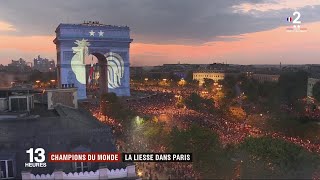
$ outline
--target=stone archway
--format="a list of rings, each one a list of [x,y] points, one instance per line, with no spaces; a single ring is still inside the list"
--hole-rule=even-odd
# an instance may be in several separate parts
[[[102,80],[99,83],[100,89],[100,93],[109,92],[113,92],[120,96],[130,96],[130,79],[129,68],[130,64],[129,57],[129,50],[132,40],[130,37],[130,27],[105,25],[97,23],[85,23],[81,24],[60,24],[56,30],[56,37],[54,41],[57,51],[57,64],[58,82],[60,88],[71,87],[77,87],[78,99],[86,99],[86,85],[87,83],[85,65],[85,57],[91,54],[98,58],[101,69]]]
[[[93,55],[98,59],[99,79],[99,93],[102,94],[108,92],[107,83],[108,83],[108,79],[107,74],[108,76],[107,69],[107,62],[106,58],[103,54],[95,52],[91,53]]]

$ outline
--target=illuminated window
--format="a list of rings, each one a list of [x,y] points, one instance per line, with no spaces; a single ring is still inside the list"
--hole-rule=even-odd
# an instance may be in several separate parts
[[[86,162],[75,162],[74,166],[75,164],[75,171],[78,172],[82,172],[89,171],[89,164]]]
[[[12,160],[0,160],[0,179],[7,179],[14,178],[13,162]]]

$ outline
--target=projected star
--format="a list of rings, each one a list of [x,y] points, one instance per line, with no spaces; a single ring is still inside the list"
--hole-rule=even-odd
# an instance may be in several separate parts
[[[104,32],[100,30],[98,33],[99,33],[99,37],[102,37],[104,33]]]
[[[95,32],[92,30],[89,32],[90,36],[94,36]]]

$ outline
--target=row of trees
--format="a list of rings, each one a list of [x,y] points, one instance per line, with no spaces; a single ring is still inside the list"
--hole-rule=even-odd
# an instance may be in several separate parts
[[[56,71],[45,72],[41,72],[37,70],[33,70],[29,78],[30,78],[30,82],[35,83],[33,82],[40,80],[38,81],[45,82],[50,82],[50,80],[55,80],[57,79],[57,75]]]
[[[272,110],[277,112],[280,108],[281,105],[286,105],[290,107],[294,108],[295,112],[300,112],[304,111],[304,106],[300,100],[306,97],[307,93],[307,89],[308,79],[309,74],[304,71],[300,71],[296,72],[285,72],[281,74],[278,82],[269,82],[259,83],[255,80],[247,77],[243,75],[238,77],[230,76],[226,76],[222,83],[226,101],[234,98],[239,95],[239,91],[244,92],[248,101],[254,103],[263,104],[267,109]],[[320,102],[320,81],[313,87],[313,95],[316,100]]]
[[[236,92],[236,86],[239,86],[242,92],[244,92],[246,98],[245,102],[250,105],[248,111],[251,111],[253,106],[258,107],[260,112],[269,112],[270,115],[262,128],[273,131],[283,133],[289,136],[306,138],[312,140],[317,138],[316,134],[320,131],[319,127],[314,125],[314,118],[305,116],[306,101],[303,101],[307,94],[308,73],[301,71],[296,72],[285,72],[281,74],[278,82],[268,82],[260,83],[251,78],[241,76],[237,78],[233,77],[226,77],[224,81],[224,88],[225,93],[231,92],[231,95],[227,95],[225,103],[232,102],[230,100]],[[313,88],[313,94],[316,100],[319,102],[320,86],[320,81]]]
[[[195,125],[186,130],[181,130],[174,128],[169,135],[169,140],[170,152],[189,152],[193,153],[193,165],[197,172],[201,172],[202,178],[236,178],[237,173],[241,174],[240,178],[255,178],[311,178],[313,173],[317,170],[320,160],[319,155],[311,153],[298,146],[285,141],[268,137],[256,138],[248,138],[240,145],[223,147],[220,142],[218,136],[209,129],[203,128]]]
[[[184,101],[184,105],[185,104],[187,108],[192,109],[198,111],[203,111],[211,113],[216,113],[218,109],[214,107],[214,101],[211,97],[211,99],[203,98],[198,94],[197,93],[193,93],[189,95],[191,96],[186,97]]]
[[[169,147],[169,152],[189,152],[193,153],[193,166],[197,172],[201,173],[202,178],[238,178],[237,174],[240,174],[239,178],[249,178],[253,179],[264,178],[311,178],[313,172],[317,171],[318,165],[320,164],[319,155],[311,153],[298,146],[285,141],[268,137],[256,138],[248,138],[239,145],[229,145],[224,147],[221,143],[218,136],[212,130],[194,125],[185,130],[174,128],[169,128],[163,123],[159,121],[155,118],[149,117],[139,124],[141,130],[140,134],[136,134],[149,142],[154,147],[161,145]],[[109,115],[121,121],[126,121],[127,129],[131,129],[134,121],[134,113],[127,110],[121,103],[120,99],[113,93],[108,93],[101,97],[102,102],[106,102],[107,106],[103,107]],[[192,94],[185,99],[185,104],[190,108],[201,111],[210,106],[213,110],[213,101],[204,99],[197,94]]]
[[[116,119],[120,121],[122,125],[129,127],[131,124],[130,120],[135,116],[136,116],[135,112],[132,112],[130,109],[126,108],[120,100],[115,93],[104,93],[106,94],[102,94],[100,98],[100,112],[106,117]]]
[[[320,82],[318,82],[314,85],[313,90],[313,95],[315,99],[319,102],[320,102]]]
[[[278,139],[274,139],[270,137],[263,137],[259,138],[248,138],[242,143],[238,147],[238,152],[241,154],[242,160],[248,163],[244,163],[244,168],[246,169],[244,173],[244,178],[258,178],[256,177],[265,178],[275,178],[306,179],[304,178],[310,179],[315,171],[316,172],[319,168],[320,159],[318,154],[311,153],[307,151],[301,147],[286,141]]]
[[[170,152],[187,152],[192,153],[193,166],[196,172],[200,173],[202,178],[229,178],[232,174],[232,164],[228,155],[226,151],[224,151],[221,144],[220,144],[218,135],[212,132],[210,129],[202,128],[196,125],[192,125],[190,129],[184,130],[180,130],[174,127],[169,135],[170,137],[169,148],[170,146]]]

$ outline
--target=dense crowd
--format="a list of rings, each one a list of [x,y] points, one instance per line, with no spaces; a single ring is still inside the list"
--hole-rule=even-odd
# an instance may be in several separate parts
[[[239,143],[245,138],[249,136],[270,136],[274,138],[280,138],[303,147],[310,151],[320,153],[320,142],[311,142],[307,140],[296,137],[290,137],[280,134],[282,133],[269,132],[265,132],[258,128],[245,123],[246,122],[236,122],[232,120],[218,115],[214,115],[207,113],[199,112],[188,109],[182,108],[177,108],[175,104],[176,102],[175,95],[174,91],[170,92],[164,92],[158,91],[158,93],[146,99],[141,99],[136,101],[132,101],[128,103],[130,108],[134,110],[140,114],[146,115],[159,116],[163,113],[173,119],[172,125],[176,125],[184,128],[193,123],[196,123],[203,127],[209,127],[214,131],[219,134],[222,144]],[[149,89],[146,91],[150,91]]]
[[[280,138],[303,147],[310,151],[316,152],[320,153],[320,142],[310,142],[310,141],[295,137],[288,137],[279,133],[269,132],[265,132],[244,122],[238,122],[221,115],[216,115],[204,112],[199,112],[185,108],[178,108],[176,105],[177,100],[176,95],[188,96],[193,91],[190,89],[186,89],[182,91],[178,88],[172,88],[169,90],[161,87],[157,88],[144,87],[145,88],[134,89],[147,95],[147,96],[129,100],[127,103],[128,108],[136,112],[142,116],[146,116],[157,117],[160,121],[162,116],[170,122],[166,123],[169,126],[176,126],[183,129],[188,128],[191,124],[195,123],[203,127],[206,127],[211,129],[219,135],[221,142],[225,147],[228,144],[237,144],[247,137],[251,136],[255,137],[268,136],[275,138]],[[180,178],[189,179],[193,179],[201,177],[193,169],[191,163],[136,163],[138,172],[142,172],[142,177],[152,179],[161,179],[165,178],[172,179]],[[154,147],[148,146],[148,141],[138,136],[133,136],[130,138],[122,141],[118,140],[118,150],[124,152],[165,152],[166,147]],[[114,119],[103,116],[100,112],[96,104],[90,104],[88,107],[95,117],[109,125],[113,130],[117,137],[125,132],[121,124]]]

